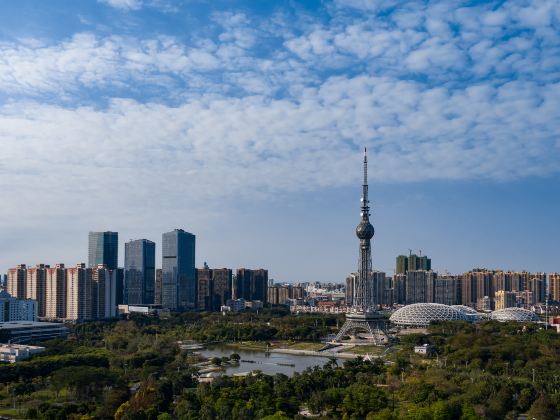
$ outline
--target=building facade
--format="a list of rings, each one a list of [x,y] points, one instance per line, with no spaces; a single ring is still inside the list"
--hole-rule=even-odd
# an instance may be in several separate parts
[[[239,268],[236,273],[236,276],[233,282],[233,300],[243,298],[247,301],[257,300],[263,302],[263,304],[267,302],[268,274],[268,270],[260,269],[252,270],[254,269]]]
[[[548,274],[548,298],[555,302],[560,302],[560,273],[556,272],[552,272]]]
[[[498,310],[516,306],[516,293],[511,291],[502,290],[498,290],[495,294],[495,309]]]
[[[56,264],[55,267],[51,267],[47,268],[46,279],[46,300],[45,317],[51,319],[61,319],[66,317],[66,272],[64,264]]]
[[[81,263],[74,267],[66,269],[66,284],[67,288],[66,292],[66,319],[75,321],[84,320],[89,320],[93,318],[92,280],[92,268],[86,268],[85,264]]]
[[[226,302],[232,298],[232,270],[227,268],[213,269],[207,267],[202,269],[197,269],[197,284],[198,288],[197,299],[197,307],[199,310],[214,311],[219,311],[222,306],[226,305]]]
[[[91,269],[91,273],[92,280],[91,285],[92,289],[91,293],[92,313],[91,315],[93,319],[102,319],[111,318],[116,316],[117,303],[116,302],[116,285],[111,271],[106,266],[101,264],[96,267]]]
[[[7,292],[12,296],[18,299],[25,299],[27,294],[26,292],[27,274],[27,268],[26,264],[20,264],[13,268],[9,269],[7,275]]]
[[[154,296],[154,304],[159,305],[161,305],[162,297],[162,269],[156,269],[155,281]]]
[[[432,271],[417,270],[415,271],[408,271],[406,278],[406,288],[405,295],[406,304],[421,303],[429,302],[430,296],[433,292],[433,281],[438,275]]]
[[[125,245],[125,304],[154,304],[155,275],[155,243],[146,239],[141,239],[128,242]]]
[[[177,229],[171,232],[164,233],[162,240],[162,284],[161,303],[163,307],[172,310],[181,310],[192,309],[196,308],[197,294],[195,263],[195,246],[196,239],[194,235],[181,229]]]
[[[36,321],[38,308],[37,301],[29,299],[17,299],[4,291],[0,291],[0,322],[23,321]]]
[[[435,276],[431,285],[431,291],[430,296],[432,298],[427,301],[430,303],[438,303],[448,305],[455,305],[460,303],[460,300],[457,299],[457,276],[449,275],[442,276]]]
[[[39,317],[45,317],[46,313],[46,281],[48,265],[42,264],[38,264],[34,267],[30,267],[27,269],[26,290],[26,298],[37,301],[37,311]]]
[[[113,270],[118,267],[118,232],[105,231],[107,232],[89,232],[88,243],[89,246],[88,251],[88,267],[92,268],[96,267],[100,264],[104,264],[108,269]]]

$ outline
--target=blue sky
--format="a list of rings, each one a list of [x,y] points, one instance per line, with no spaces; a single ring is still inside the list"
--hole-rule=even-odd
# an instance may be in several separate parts
[[[122,241],[145,237],[161,244],[161,233],[179,226],[198,235],[198,265],[266,267],[277,281],[340,281],[357,266],[357,241],[353,232],[359,218],[361,148],[368,146],[374,223],[374,266],[392,273],[395,255],[417,249],[432,257],[435,269],[461,272],[474,267],[559,271],[560,195],[560,4],[556,1],[502,1],[498,2],[363,0],[297,1],[176,1],[160,0],[38,1],[0,2],[0,271],[19,263],[75,263],[86,259],[88,230],[118,230]]]

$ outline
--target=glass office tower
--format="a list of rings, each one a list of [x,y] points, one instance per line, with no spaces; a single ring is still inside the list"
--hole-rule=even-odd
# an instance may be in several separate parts
[[[179,310],[194,309],[196,305],[197,290],[195,268],[195,235],[187,232],[181,229],[177,229],[171,232],[164,233],[162,239],[162,280],[161,301],[162,307],[174,310]]]
[[[106,232],[89,232],[89,241],[88,264],[89,268],[94,268],[101,264],[106,265],[108,269],[115,270],[118,266],[118,232],[112,232],[108,231]]]
[[[155,243],[146,239],[140,239],[138,240],[133,240],[125,244],[125,302],[130,305],[135,304],[154,304],[155,270]]]

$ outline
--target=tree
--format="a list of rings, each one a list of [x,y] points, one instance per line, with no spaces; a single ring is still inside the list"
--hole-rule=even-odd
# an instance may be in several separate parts
[[[291,420],[291,417],[288,417],[285,413],[281,411],[278,411],[273,414],[261,418],[261,420]]]
[[[542,394],[532,405],[528,413],[528,418],[538,420],[544,420],[556,418],[559,414],[551,400],[546,395]]]

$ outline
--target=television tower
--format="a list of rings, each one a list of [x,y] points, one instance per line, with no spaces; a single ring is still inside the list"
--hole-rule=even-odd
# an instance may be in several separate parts
[[[369,210],[367,168],[367,149],[364,149],[363,174],[363,191],[361,201],[361,220],[356,229],[356,235],[360,241],[358,276],[354,289],[353,308],[358,311],[364,312],[373,309],[377,309],[374,299],[372,284],[371,285],[372,275],[371,240],[374,235],[374,229],[369,220],[370,215]]]
[[[374,235],[374,229],[369,220],[370,212],[368,193],[367,164],[367,149],[364,149],[363,172],[363,189],[361,201],[361,219],[356,229],[356,234],[360,242],[358,275],[354,284],[353,297],[351,311],[346,314],[346,320],[333,342],[338,342],[345,336],[360,331],[370,333],[375,345],[382,345],[388,342],[388,337],[385,331],[385,323],[382,315],[378,312],[379,296],[377,296],[376,277],[373,276],[371,251],[371,240]]]

